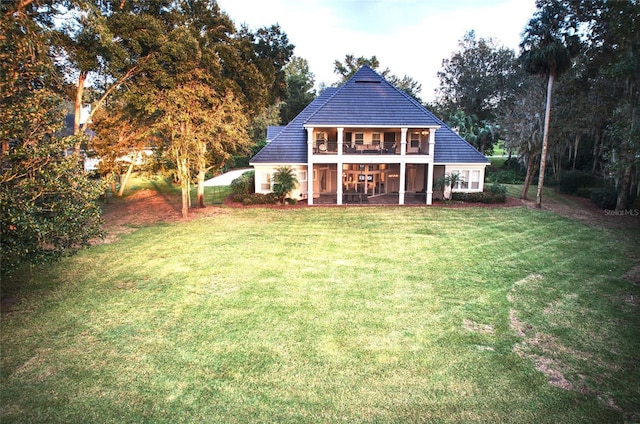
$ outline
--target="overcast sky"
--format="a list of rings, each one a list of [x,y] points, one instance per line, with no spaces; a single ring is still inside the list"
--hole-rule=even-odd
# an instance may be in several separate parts
[[[535,0],[218,0],[218,4],[232,19],[238,27],[245,23],[252,30],[278,23],[295,47],[294,54],[307,60],[316,80],[316,86],[323,82],[329,85],[338,80],[333,64],[335,60],[343,61],[346,54],[369,57],[375,55],[380,62],[380,70],[389,68],[392,73],[400,77],[407,75],[422,83],[421,98],[426,101],[434,100],[434,90],[438,85],[437,73],[442,67],[442,61],[458,49],[458,42],[468,30],[475,30],[477,38],[493,38],[500,44],[518,51],[520,36],[526,24],[535,11]]]

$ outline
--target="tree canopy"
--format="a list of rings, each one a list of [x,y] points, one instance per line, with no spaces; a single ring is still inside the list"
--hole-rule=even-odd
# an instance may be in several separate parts
[[[160,164],[175,174],[183,186],[184,216],[188,210],[188,189],[194,181],[198,186],[198,206],[204,206],[203,183],[206,173],[220,170],[232,156],[248,151],[251,146],[249,131],[251,122],[278,105],[287,96],[285,67],[291,58],[294,47],[277,24],[251,31],[244,27],[237,29],[215,0],[39,0],[2,3],[0,41],[2,114],[0,129],[3,157],[2,191],[0,201],[2,212],[2,273],[26,263],[37,263],[70,251],[100,234],[100,211],[96,200],[104,189],[103,181],[90,180],[82,168],[79,148],[93,148],[101,155],[103,175],[115,175],[120,172],[115,159],[149,147],[155,148]],[[74,86],[74,93],[66,99],[74,103],[76,112],[85,99],[84,90],[88,80],[94,99],[91,110],[96,138],[86,137],[76,115],[74,137],[63,139],[60,134],[66,111],[62,103],[66,87]],[[77,155],[65,155],[73,147]]]
[[[0,102],[2,109],[0,120],[0,141],[2,145],[2,172],[0,176],[1,264],[0,275],[6,276],[25,264],[41,263],[66,254],[100,234],[100,210],[96,202],[101,190],[100,183],[90,180],[75,157],[65,156],[65,148],[74,141],[62,139],[59,134],[64,121],[64,110],[62,106],[62,84],[47,48],[49,41],[47,32],[53,11],[49,4],[21,3],[12,8],[4,4],[0,21]]]

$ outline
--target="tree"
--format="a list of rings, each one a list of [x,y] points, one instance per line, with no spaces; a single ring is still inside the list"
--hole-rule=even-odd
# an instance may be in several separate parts
[[[287,93],[285,101],[280,106],[280,120],[285,126],[294,118],[308,105],[312,102],[316,95],[313,89],[315,79],[314,74],[310,72],[309,65],[306,59],[298,57],[293,57],[290,63],[284,69],[286,77],[286,83]]]
[[[85,131],[94,114],[101,108],[111,93],[138,73],[149,70],[148,65],[164,44],[164,35],[171,24],[168,12],[171,4],[171,0],[141,0],[134,2],[115,0],[74,0],[70,3],[76,7],[68,11],[65,23],[57,33],[59,56],[64,57],[68,74],[78,74],[75,99],[74,135]],[[92,105],[90,114],[84,125],[80,128],[80,112],[86,80],[93,73],[95,82],[102,94]],[[76,145],[76,151],[81,146]]]
[[[335,85],[341,85],[352,77],[362,66],[366,65],[377,71],[379,65],[379,61],[375,55],[370,58],[367,58],[363,56],[357,58],[352,54],[345,55],[344,63],[337,60],[334,61],[334,72],[340,76],[340,80]],[[388,68],[380,73],[385,78],[390,72]]]
[[[277,195],[279,200],[281,204],[284,204],[286,196],[298,185],[298,181],[294,170],[289,167],[284,166],[276,169],[273,175],[273,192]]]
[[[492,151],[494,142],[498,140],[498,131],[499,127],[496,123],[496,114],[501,105],[511,100],[515,94],[514,76],[517,69],[517,62],[513,51],[504,47],[500,47],[491,39],[476,39],[475,31],[468,31],[459,42],[459,51],[453,53],[450,59],[443,60],[443,70],[438,72],[440,83],[436,108],[446,119],[447,124],[460,128],[460,135],[483,153]],[[465,126],[460,124],[460,114],[464,117]]]
[[[438,90],[438,108],[447,116],[453,115],[457,110],[461,110],[468,116],[474,116],[477,122],[494,122],[496,111],[504,101],[508,101],[514,95],[513,77],[517,69],[517,63],[514,52],[510,49],[498,46],[493,39],[476,38],[475,31],[468,31],[459,42],[459,50],[453,53],[450,59],[444,59],[442,63],[443,69],[437,73],[440,83]]]
[[[535,79],[521,71],[518,74],[521,79],[518,94],[509,102],[502,105],[497,115],[497,121],[501,127],[507,149],[517,152],[518,158],[526,168],[525,180],[521,194],[521,199],[527,199],[529,188],[539,161],[542,143],[544,99],[543,95],[544,91]]]
[[[379,67],[379,61],[376,56],[368,58],[362,56],[358,58],[351,54],[345,55],[344,64],[338,60],[334,60],[334,72],[341,77],[339,81],[333,85],[338,86],[342,84],[352,77],[361,67],[366,65],[377,71]],[[406,75],[401,78],[391,74],[390,68],[387,68],[379,73],[397,88],[403,91],[420,103],[422,102],[419,96],[421,89],[421,84],[414,79]]]
[[[536,207],[541,208],[542,197],[549,141],[549,128],[553,85],[555,80],[572,66],[572,58],[578,54],[581,45],[575,29],[576,22],[571,20],[566,6],[560,0],[537,0],[536,4],[538,9],[524,30],[520,57],[523,67],[528,73],[542,75],[547,81],[547,88],[543,139],[536,202]]]
[[[454,187],[460,183],[464,183],[464,179],[461,174],[457,173],[445,173],[443,177],[436,181],[436,187],[442,189],[445,200],[449,200],[452,198],[453,192]]]
[[[145,147],[149,147],[152,136],[149,123],[144,121],[142,116],[133,117],[126,109],[126,98],[122,97],[111,100],[109,109],[98,110],[93,119],[92,128],[96,135],[88,142],[91,152],[100,158],[99,169],[100,174],[108,181],[112,181],[115,187],[115,175],[120,175],[119,181],[120,185],[116,195],[122,197],[129,178],[137,163],[141,158]],[[127,164],[122,162],[123,157],[131,158]],[[126,165],[126,171],[122,168]]]
[[[392,75],[386,79],[393,85],[413,98],[419,103],[422,103],[422,99],[418,96],[422,89],[422,85],[418,81],[407,75],[400,78],[395,75]]]
[[[0,101],[3,109],[0,118],[0,141],[2,145],[2,172],[0,176],[0,225],[1,237],[0,274],[5,277],[24,264],[38,264],[70,253],[93,238],[101,235],[100,222],[100,211],[96,201],[101,191],[100,184],[88,179],[74,157],[65,157],[64,150],[69,141],[56,136],[63,124],[64,112],[62,105],[60,78],[48,54],[51,47],[47,33],[54,9],[44,2],[19,2],[11,7],[3,3],[0,24]]]
[[[638,194],[640,178],[640,101],[640,33],[638,29],[640,22],[640,10],[636,0],[607,1],[601,0],[585,0],[571,4],[574,19],[583,23],[585,27],[588,57],[587,68],[592,76],[592,82],[596,92],[605,99],[608,122],[601,128],[602,144],[595,144],[594,153],[599,146],[599,151],[605,164],[605,170],[615,178],[617,190],[616,209],[623,210],[631,207]]]
[[[475,115],[466,115],[463,110],[458,109],[447,121],[448,125],[458,132],[459,135],[476,148],[483,154],[492,151],[494,142],[498,139],[499,124],[486,121],[479,122]]]

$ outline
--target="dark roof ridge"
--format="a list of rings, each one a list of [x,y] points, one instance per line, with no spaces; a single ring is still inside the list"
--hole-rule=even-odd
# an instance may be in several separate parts
[[[284,131],[284,130],[293,125],[297,125],[300,121],[304,119],[303,124],[320,108],[334,95],[338,88],[332,87],[328,87],[313,100],[293,119],[274,137],[272,141],[276,140]],[[313,109],[308,117],[303,116],[309,110]],[[326,92],[328,97],[325,99],[322,98]],[[331,93],[327,93],[329,91],[334,91]]]
[[[315,108],[315,110],[307,117],[306,118],[303,123],[303,127],[322,107],[342,89],[346,83],[346,82],[339,87],[327,87],[318,97],[322,96],[327,90],[332,90],[332,92],[322,104]]]

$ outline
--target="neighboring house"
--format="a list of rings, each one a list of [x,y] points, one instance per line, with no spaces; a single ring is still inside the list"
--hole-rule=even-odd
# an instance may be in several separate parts
[[[124,165],[128,165],[132,163],[136,166],[141,166],[145,164],[148,158],[154,154],[154,149],[151,147],[145,147],[139,151],[132,151],[125,155],[120,156],[114,160]],[[80,154],[84,157],[84,171],[89,172],[98,171],[100,164],[103,160],[93,151],[89,151],[81,150]],[[75,114],[66,114],[63,128],[59,133],[60,136],[65,137],[73,135]],[[80,125],[84,124],[90,112],[90,107],[83,107]],[[97,134],[91,129],[87,128],[84,133],[92,140]],[[74,153],[74,147],[69,147],[64,154],[69,155]]]
[[[447,173],[459,173],[463,180],[452,190],[466,192],[479,192],[483,190],[485,170],[490,161],[415,100],[393,86],[368,66],[364,66],[340,88],[327,88],[316,99],[285,127],[269,132],[273,139],[249,161],[255,169],[256,193],[272,192],[272,176],[277,167],[286,166],[296,169],[299,185],[290,197],[307,200],[309,204],[331,203],[340,204],[357,202],[406,204],[413,203],[432,204],[432,199],[442,197],[442,191],[434,193],[434,182]]]

